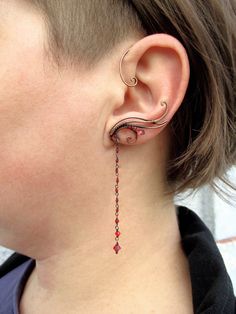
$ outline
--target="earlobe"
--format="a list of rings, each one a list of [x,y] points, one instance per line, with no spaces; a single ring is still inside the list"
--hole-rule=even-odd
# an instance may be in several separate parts
[[[130,103],[135,104],[135,112],[140,112],[139,117],[133,117],[130,111],[130,105],[122,104],[123,108],[127,109],[126,116],[113,125],[109,133],[110,140],[128,144],[132,144],[136,142],[139,135],[145,135],[144,129],[159,129],[159,130],[148,131],[144,138],[148,140],[160,132],[160,127],[164,127],[169,122],[181,103],[186,92],[190,74],[188,58],[185,49],[179,41],[172,36],[165,34],[154,34],[143,38],[128,48],[126,52],[120,57],[120,77],[124,84],[133,89],[127,98]],[[130,76],[126,78],[128,72],[123,69],[126,67],[131,70]],[[152,96],[147,98],[147,91]],[[141,142],[145,141],[143,137]]]

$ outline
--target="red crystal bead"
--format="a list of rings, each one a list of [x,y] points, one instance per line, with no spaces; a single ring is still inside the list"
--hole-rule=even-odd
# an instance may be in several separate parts
[[[118,193],[118,187],[116,187],[115,190],[116,193]]]
[[[137,131],[139,135],[144,135],[145,133],[145,131],[141,129],[142,130],[139,130]]]
[[[118,225],[119,222],[119,219],[117,218],[116,217],[115,221]]]
[[[118,231],[116,231],[115,234],[118,238],[119,237],[121,233]]]
[[[118,253],[121,248],[118,242],[116,242],[115,246],[113,248],[115,251],[117,255]]]
[[[116,181],[118,184],[119,182],[119,178],[117,176]]]

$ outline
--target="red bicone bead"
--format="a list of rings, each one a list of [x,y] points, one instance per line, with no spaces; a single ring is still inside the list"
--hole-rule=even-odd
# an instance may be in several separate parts
[[[115,234],[118,238],[119,237],[121,233],[118,231],[116,231]]]
[[[118,242],[116,242],[115,246],[113,248],[115,251],[117,255],[118,253],[121,248]]]
[[[146,132],[142,129],[140,129],[137,131],[139,135],[144,135],[145,133]]]
[[[119,222],[119,219],[117,218],[116,217],[115,221],[118,225]]]
[[[116,193],[118,193],[118,187],[116,187],[115,190]]]
[[[117,176],[116,180],[117,184],[119,182],[119,178]]]

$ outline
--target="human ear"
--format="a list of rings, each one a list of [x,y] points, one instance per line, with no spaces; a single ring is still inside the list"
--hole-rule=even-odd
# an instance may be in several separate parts
[[[187,89],[190,74],[190,70],[188,58],[186,51],[182,44],[174,37],[163,33],[146,36],[131,46],[121,57],[120,70],[121,81],[127,86],[124,90],[124,101],[116,108],[110,121],[111,128],[109,134],[112,140],[117,140],[123,144],[143,143],[151,139],[164,129],[175,113],[181,104]],[[134,132],[136,133],[135,139]]]

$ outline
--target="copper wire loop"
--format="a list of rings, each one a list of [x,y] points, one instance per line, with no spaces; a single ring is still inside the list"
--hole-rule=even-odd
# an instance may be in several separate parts
[[[127,86],[132,87],[137,85],[138,81],[138,79],[136,77],[130,78],[130,82],[134,83],[132,84],[130,84],[126,82],[122,74],[122,63],[124,59],[124,58],[127,54],[132,46],[123,54],[123,55],[120,61],[120,67],[119,65],[120,72],[120,76],[122,80]]]

